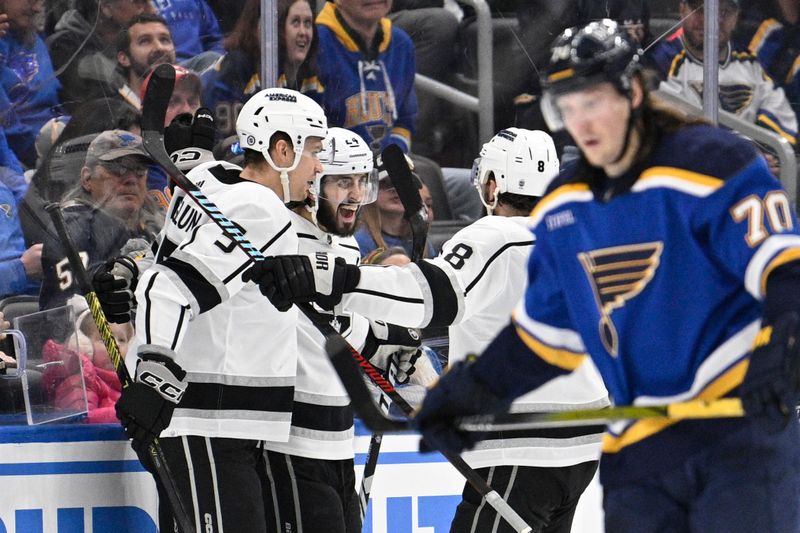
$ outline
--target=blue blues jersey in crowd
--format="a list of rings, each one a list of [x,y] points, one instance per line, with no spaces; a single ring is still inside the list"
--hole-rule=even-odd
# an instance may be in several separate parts
[[[755,54],[765,70],[778,86],[783,88],[796,114],[800,115],[800,27],[785,25],[772,17],[763,21],[749,43],[748,47],[751,52]]]
[[[262,89],[260,80],[259,65],[252,57],[242,50],[231,50],[226,53],[201,75],[203,85],[202,104],[213,111],[218,138],[222,139],[236,134],[236,121],[243,104],[254,94]],[[322,104],[321,97],[324,88],[314,74],[300,80],[288,81],[284,72],[280,74],[275,86],[296,90]]]
[[[316,27],[319,37],[318,77],[325,89],[322,95],[322,106],[325,110],[329,125],[347,128],[359,134],[370,146],[373,152],[380,152],[390,144],[397,144],[405,152],[409,152],[417,111],[417,101],[414,89],[415,65],[414,46],[409,36],[399,28],[394,28],[388,18],[383,18],[378,31],[381,39],[377,46],[375,57],[368,57],[363,48],[370,48],[345,27],[333,3],[327,2],[316,20]]]
[[[475,375],[483,375],[492,390],[517,395],[578,367],[587,356],[593,359],[615,404],[662,404],[699,398],[709,400],[736,394],[747,369],[750,347],[760,327],[767,276],[777,267],[800,258],[800,234],[786,194],[752,146],[728,132],[698,124],[663,137],[646,161],[613,180],[612,193],[575,176],[574,170],[564,170],[530,216],[537,244],[529,259],[529,287],[509,326],[493,343],[475,365]],[[675,468],[684,458],[719,439],[744,428],[751,421],[739,418],[678,422],[652,419],[611,424],[604,439],[600,478],[605,486]]]
[[[160,15],[167,21],[175,47],[177,59],[181,61],[192,58],[203,52],[212,51],[223,54],[222,42],[223,37],[215,14],[205,0],[153,0]]]
[[[15,32],[11,31],[0,40],[0,125],[4,130],[9,145],[19,160],[29,167],[33,167],[36,161],[35,140],[43,124],[58,114],[60,84],[54,73],[48,50],[41,38],[36,34],[30,43]]]

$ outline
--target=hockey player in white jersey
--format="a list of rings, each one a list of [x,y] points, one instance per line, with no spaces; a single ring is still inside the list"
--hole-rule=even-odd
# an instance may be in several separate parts
[[[189,510],[198,531],[267,531],[263,497],[260,440],[286,441],[289,437],[297,357],[297,311],[280,312],[242,274],[252,261],[180,190],[171,201],[154,266],[143,274],[137,285],[136,339],[127,361],[137,380],[124,390],[116,411],[137,451],[142,450],[158,436],[184,502],[192,502]],[[203,163],[187,175],[233,222],[239,224],[247,239],[265,255],[297,252],[298,240],[285,205],[303,201],[320,165],[317,156],[328,128],[323,110],[309,98],[292,90],[268,89],[255,94],[244,106],[237,121],[238,136],[245,151],[244,169],[222,162]]]
[[[408,326],[450,325],[450,364],[482,351],[507,323],[507,317],[524,293],[527,259],[534,243],[525,217],[544,193],[550,180],[558,173],[558,162],[552,139],[543,132],[512,128],[502,131],[483,147],[474,178],[479,193],[490,214],[458,232],[445,244],[439,257],[400,267],[381,267],[338,265],[332,272],[316,268],[311,260],[304,260],[307,291],[303,294],[279,290],[273,296],[277,302],[298,301],[323,287],[325,304],[341,299],[342,309]],[[537,531],[569,532],[577,501],[596,471],[603,427],[577,429],[492,433],[465,457]],[[532,411],[595,408],[609,405],[607,394],[593,366],[588,364],[571,375],[517,401],[513,410]],[[452,526],[451,532],[489,532],[512,531],[470,486],[466,486]],[[291,266],[302,255],[280,260]]]
[[[361,521],[357,495],[355,491],[353,414],[349,398],[325,352],[325,338],[306,316],[300,316],[298,327],[298,367],[289,440],[285,442],[264,441],[264,455],[267,480],[267,531],[324,531],[332,533],[357,533],[361,531]],[[377,174],[373,167],[373,156],[368,146],[357,134],[342,128],[331,128],[319,155],[323,172],[317,175],[306,205],[298,205],[289,214],[299,239],[299,251],[306,254],[329,253],[350,265],[357,265],[361,257],[354,235],[361,206],[375,201],[378,189]],[[420,345],[408,329],[389,325],[376,336],[367,318],[347,312],[337,312],[328,315],[331,324],[354,345],[364,347],[362,353],[378,366],[385,367],[386,357],[400,347],[395,344]],[[258,277],[258,266],[250,276]],[[407,346],[406,351],[414,351],[417,347]]]

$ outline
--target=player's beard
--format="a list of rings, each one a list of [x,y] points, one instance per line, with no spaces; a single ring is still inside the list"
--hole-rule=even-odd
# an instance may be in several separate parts
[[[328,201],[319,197],[319,207],[317,213],[317,224],[328,233],[341,237],[348,237],[353,235],[357,227],[358,215],[358,209],[356,215],[352,224],[345,228],[337,222],[337,213]]]

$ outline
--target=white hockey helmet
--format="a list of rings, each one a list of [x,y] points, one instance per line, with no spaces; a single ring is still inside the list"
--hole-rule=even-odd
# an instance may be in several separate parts
[[[289,202],[288,173],[297,167],[301,159],[306,141],[310,137],[326,138],[327,134],[327,121],[324,111],[314,100],[294,90],[278,88],[263,89],[255,94],[244,104],[237,118],[236,128],[241,148],[255,150],[261,152],[270,166],[281,173],[284,196],[284,202]],[[289,167],[278,167],[272,159],[269,153],[270,140],[276,132],[283,132],[290,137],[295,158]]]
[[[328,177],[338,176],[354,178],[348,183],[345,179],[338,179],[339,186],[346,189],[360,187],[362,194],[359,206],[367,204],[375,201],[378,193],[378,182],[377,171],[374,167],[374,157],[368,145],[358,134],[344,128],[333,127],[328,130],[328,134],[323,143],[323,149],[318,155],[324,172],[317,174],[311,194],[317,200],[325,198],[323,190],[323,181]],[[311,208],[315,223],[319,205],[316,200]]]
[[[543,195],[551,180],[557,176],[559,171],[559,162],[553,140],[547,133],[539,130],[529,130],[518,128],[507,128],[499,132],[488,142],[483,145],[480,155],[473,166],[472,183],[477,189],[482,202],[486,207],[490,214],[497,204],[499,194],[508,193],[526,196],[539,197]],[[484,187],[491,174],[494,178],[497,185],[493,201],[489,203],[484,197]]]

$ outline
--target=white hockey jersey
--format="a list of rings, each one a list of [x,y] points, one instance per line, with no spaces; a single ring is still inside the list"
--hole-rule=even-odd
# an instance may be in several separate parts
[[[737,115],[744,121],[762,126],[787,139],[792,145],[796,144],[798,120],[782,88],[776,86],[771,78],[765,72],[755,55],[747,51],[732,50],[730,44],[724,53],[720,53],[719,84],[719,100],[721,109]],[[702,58],[696,58],[683,46],[680,38],[663,44],[656,56],[658,61],[666,70],[666,79],[660,83],[659,90],[675,95],[699,107],[702,107],[703,94],[703,65]]]
[[[527,276],[526,264],[534,242],[525,217],[488,216],[482,218],[455,234],[443,247],[442,253],[436,258],[403,267],[384,267],[381,272],[363,267],[361,280],[355,292],[345,295],[343,305],[346,310],[409,327],[452,324],[449,328],[450,345],[449,360],[453,362],[464,359],[467,354],[480,354],[502,328],[509,323],[511,312],[524,294]],[[512,465],[550,467],[566,466],[599,459],[603,427],[565,428],[543,430],[494,433],[463,457],[473,467]],[[514,412],[545,411],[604,407],[611,403],[594,365],[584,365],[576,371],[518,399],[511,408]]]
[[[328,460],[352,459],[354,455],[353,441],[354,437],[353,414],[349,397],[325,351],[325,338],[306,316],[300,314],[298,321],[298,354],[297,373],[290,436],[287,442],[264,442],[265,449],[291,455]],[[337,237],[324,232],[311,222],[294,212],[290,212],[292,223],[299,239],[299,253],[328,252],[344,258],[350,264],[359,264],[360,252],[354,237]],[[368,319],[347,312],[331,316],[330,324],[352,344],[357,347],[362,346],[369,327]]]
[[[137,287],[136,345],[149,344],[174,351],[177,363],[187,372],[188,387],[163,437],[186,435],[282,441],[288,440],[296,369],[297,337],[297,311],[278,312],[260,292],[256,284],[242,282],[241,275],[253,262],[183,191],[176,191],[170,205],[156,256],[156,264],[142,275]],[[288,211],[274,192],[262,185],[242,179],[237,166],[214,162],[197,166],[187,175],[226,216],[240,226],[246,238],[265,255],[297,254],[298,239],[291,225]]]

